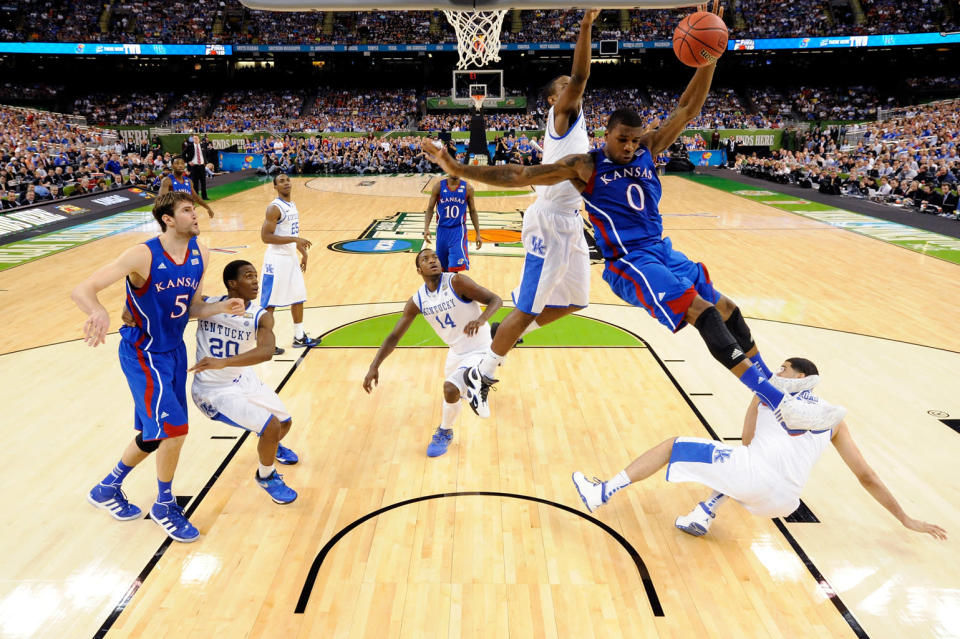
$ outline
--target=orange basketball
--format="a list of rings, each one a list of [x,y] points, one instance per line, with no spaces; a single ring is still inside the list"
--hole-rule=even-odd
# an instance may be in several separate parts
[[[716,62],[726,49],[728,38],[728,31],[722,19],[712,12],[697,12],[683,19],[675,30],[673,38],[673,49],[678,58],[686,65],[693,67],[700,67]]]

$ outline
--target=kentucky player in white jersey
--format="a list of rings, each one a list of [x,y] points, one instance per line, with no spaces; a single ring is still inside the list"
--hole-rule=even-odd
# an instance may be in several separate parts
[[[218,314],[198,321],[196,363],[190,370],[196,372],[191,390],[193,401],[209,418],[256,433],[259,438],[258,446],[259,468],[254,478],[276,503],[285,504],[296,500],[297,493],[285,485],[282,476],[275,470],[274,461],[289,465],[300,461],[295,453],[279,443],[288,433],[292,424],[291,416],[276,393],[261,381],[252,366],[270,360],[274,353],[273,316],[256,303],[259,290],[257,271],[248,261],[236,260],[229,263],[223,271],[223,279],[229,297],[243,299],[246,311],[241,315]]]
[[[307,297],[304,276],[307,265],[307,250],[312,246],[311,242],[299,236],[300,221],[297,207],[291,200],[292,182],[287,174],[279,174],[272,179],[278,195],[266,209],[265,219],[261,229],[261,239],[266,245],[263,267],[263,281],[260,303],[272,315],[274,308],[290,306],[295,331],[293,348],[313,347],[320,342],[307,336],[303,329],[303,304]],[[277,347],[274,354],[282,354],[283,350]]]
[[[369,394],[379,381],[379,366],[395,348],[419,313],[449,347],[444,373],[442,419],[427,449],[428,456],[435,457],[445,453],[453,436],[452,426],[461,411],[460,398],[465,395],[464,371],[478,363],[491,343],[489,319],[502,305],[501,298],[475,282],[463,273],[443,272],[439,258],[433,250],[425,249],[418,253],[415,260],[418,274],[422,276],[424,283],[413,297],[407,301],[400,319],[377,351],[363,382],[364,388]]]
[[[730,497],[754,515],[771,518],[789,516],[799,505],[801,492],[812,470],[829,443],[833,444],[843,460],[871,496],[908,529],[929,534],[939,539],[946,539],[946,532],[939,526],[910,518],[863,457],[844,420],[829,430],[791,432],[784,428],[771,409],[754,397],[746,413],[741,446],[731,446],[722,442],[703,438],[673,437],[650,449],[609,481],[589,480],[580,471],[573,473],[573,482],[585,506],[592,512],[607,502],[619,490],[632,483],[645,479],[667,464],[666,480],[672,482],[699,482],[715,491],[687,515],[676,518],[675,527],[695,536],[706,535],[715,516],[717,507]],[[811,391],[819,380],[817,367],[807,359],[790,357],[772,379],[775,385],[807,402],[818,401]]]
[[[472,409],[481,417],[489,417],[489,408],[483,399],[495,380],[496,369],[509,351],[524,334],[587,306],[589,302],[589,251],[584,235],[581,215],[582,201],[579,191],[567,182],[537,187],[537,200],[524,212],[522,234],[525,257],[519,285],[511,292],[515,308],[494,329],[493,341],[479,365],[467,371],[467,395]],[[543,163],[550,163],[571,154],[588,153],[590,146],[582,100],[589,74],[591,58],[591,28],[599,10],[587,10],[582,18],[570,76],[558,76],[546,86],[543,93],[550,106],[543,143]]]

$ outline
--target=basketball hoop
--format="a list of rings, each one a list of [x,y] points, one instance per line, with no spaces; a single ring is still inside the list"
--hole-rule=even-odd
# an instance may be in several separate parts
[[[499,61],[500,35],[503,20],[509,9],[488,11],[462,11],[444,10],[443,13],[456,32],[459,57],[458,68],[463,70],[469,66],[482,67],[492,62]]]
[[[471,98],[472,98],[475,110],[479,111],[482,109],[484,101],[487,96],[480,94],[478,95],[472,95]]]

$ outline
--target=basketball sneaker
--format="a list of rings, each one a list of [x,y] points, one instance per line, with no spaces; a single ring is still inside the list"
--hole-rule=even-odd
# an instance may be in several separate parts
[[[275,470],[266,478],[261,478],[256,470],[255,477],[257,482],[270,496],[275,503],[282,504],[287,504],[295,501],[297,497],[297,493],[286,485],[283,480],[283,476]]]
[[[446,452],[453,437],[453,429],[444,429],[438,426],[427,448],[427,457],[437,457],[442,455]]]
[[[594,512],[601,506],[607,502],[609,498],[613,493],[607,493],[606,488],[606,482],[603,482],[596,478],[591,480],[586,478],[582,472],[577,471],[572,474],[572,479],[576,489],[581,499],[589,512]]]
[[[187,543],[195,541],[199,538],[200,533],[187,519],[182,508],[174,501],[166,503],[155,502],[150,511],[150,518],[155,522],[174,540]]]
[[[708,510],[703,502],[699,502],[690,513],[684,516],[678,516],[675,521],[676,528],[688,534],[695,536],[701,536],[706,535],[709,530],[710,526],[716,515]]]
[[[292,344],[293,348],[310,348],[319,345],[321,341],[320,338],[316,339],[309,337],[305,332],[302,338],[294,338],[293,342]]]
[[[474,366],[464,371],[463,378],[465,385],[465,391],[466,399],[474,413],[484,419],[489,418],[490,412],[487,398],[491,386],[500,380],[491,379],[481,374],[478,366]]]
[[[784,423],[791,430],[830,430],[842,421],[846,414],[846,408],[831,405],[821,399],[812,396],[792,395],[786,394],[774,412],[778,419]]]
[[[804,377],[792,378],[782,377],[778,375],[773,375],[768,381],[776,388],[782,392],[791,394],[795,394],[807,390],[812,390],[819,382],[819,375],[808,375]]]
[[[283,355],[285,353],[285,349],[283,349],[279,347],[275,347],[274,353],[274,357],[275,356]]]
[[[115,519],[123,521],[135,519],[141,516],[142,512],[140,508],[129,503],[120,486],[109,486],[102,484],[98,484],[87,494],[87,501],[95,507],[107,510]]]
[[[276,461],[281,464],[288,465],[293,465],[299,463],[299,457],[294,451],[278,443],[276,455]]]

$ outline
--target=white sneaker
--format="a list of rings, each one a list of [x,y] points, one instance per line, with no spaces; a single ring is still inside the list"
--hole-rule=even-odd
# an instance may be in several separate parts
[[[490,387],[499,380],[492,380],[483,376],[480,372],[478,365],[464,370],[463,377],[465,388],[465,398],[473,411],[481,418],[485,419],[490,417],[490,411],[487,399]]]
[[[776,388],[782,392],[792,394],[798,393],[807,390],[812,390],[819,382],[819,375],[808,375],[804,377],[792,378],[782,377],[777,374],[767,380]]]
[[[833,428],[842,421],[846,414],[847,408],[832,405],[819,398],[809,395],[803,398],[792,395],[786,395],[774,413],[789,429],[796,430],[825,431]]]
[[[582,472],[577,471],[572,474],[572,479],[580,497],[589,512],[593,512],[606,503],[608,496],[604,494],[604,482],[595,479],[591,480],[587,479]]]
[[[707,534],[715,516],[707,510],[703,502],[699,502],[690,513],[684,516],[678,516],[675,521],[675,526],[682,531],[694,536],[702,536]]]

